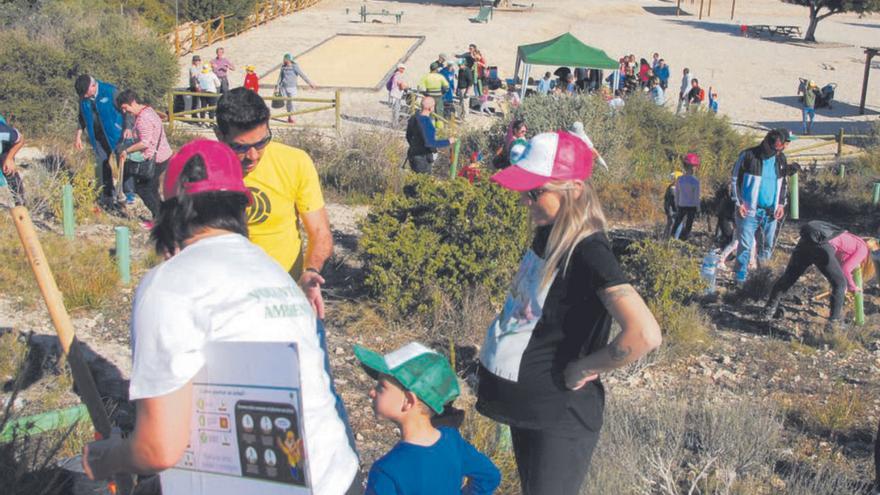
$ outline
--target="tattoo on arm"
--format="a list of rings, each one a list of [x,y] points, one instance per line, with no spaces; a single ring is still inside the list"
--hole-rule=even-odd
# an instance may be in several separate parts
[[[609,346],[609,351],[612,361],[619,362],[625,360],[632,352],[632,348],[629,346],[624,346],[620,343],[614,340]]]
[[[600,299],[606,307],[622,299],[636,294],[636,293],[632,286],[627,284],[611,287],[598,293]]]

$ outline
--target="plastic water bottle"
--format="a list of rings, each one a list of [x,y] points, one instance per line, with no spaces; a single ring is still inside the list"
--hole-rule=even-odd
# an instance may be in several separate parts
[[[706,294],[711,294],[715,293],[716,287],[716,281],[717,267],[720,260],[720,253],[718,249],[714,249],[709,252],[706,255],[703,259],[701,270],[701,275],[707,284]]]

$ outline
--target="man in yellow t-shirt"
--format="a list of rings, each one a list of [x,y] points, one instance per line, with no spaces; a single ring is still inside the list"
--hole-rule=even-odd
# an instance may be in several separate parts
[[[279,143],[273,143],[269,124],[270,112],[264,101],[255,93],[244,88],[235,88],[218,100],[216,136],[234,150],[242,162],[245,184],[251,191],[254,201],[247,211],[249,237],[288,271],[299,283],[320,319],[325,317],[320,287],[325,282],[321,275],[322,266],[332,253],[333,241],[317,172],[311,159],[305,151]],[[304,254],[297,221],[302,223],[308,242],[308,249]]]

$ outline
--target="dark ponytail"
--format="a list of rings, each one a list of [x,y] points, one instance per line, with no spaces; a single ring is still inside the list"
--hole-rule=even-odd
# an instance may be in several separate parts
[[[246,214],[247,197],[241,193],[229,192],[207,192],[191,195],[185,192],[185,185],[207,179],[206,167],[201,155],[196,154],[186,162],[179,178],[175,196],[163,202],[160,206],[159,214],[151,233],[151,239],[155,244],[156,252],[162,255],[173,254],[184,247],[184,242],[204,228],[212,228],[225,230],[248,237]]]

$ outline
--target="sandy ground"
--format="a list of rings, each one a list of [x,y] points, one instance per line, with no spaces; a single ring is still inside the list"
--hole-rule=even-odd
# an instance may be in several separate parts
[[[772,0],[738,0],[735,20],[730,20],[730,0],[714,0],[712,16],[698,20],[699,3],[682,2],[686,14],[676,18],[674,0],[534,0],[535,8],[528,13],[498,12],[487,25],[468,22],[475,9],[450,5],[463,2],[393,1],[367,0],[369,10],[405,11],[400,25],[384,16],[381,23],[360,23],[355,12],[362,2],[354,0],[326,0],[313,7],[275,21],[222,43],[232,61],[240,66],[254,63],[259,74],[268,73],[277,66],[285,52],[301,53],[336,33],[423,35],[426,39],[407,61],[409,82],[416,82],[439,53],[461,53],[469,43],[477,43],[492,65],[498,65],[503,77],[512,74],[518,45],[546,40],[567,31],[616,58],[629,52],[648,59],[655,50],[668,61],[674,75],[671,87],[676,92],[682,68],[689,67],[705,86],[714,86],[719,93],[721,112],[745,126],[773,127],[784,126],[800,132],[800,109],[795,95],[799,76],[815,79],[820,85],[835,81],[838,85],[834,109],[818,111],[813,133],[831,133],[843,125],[849,132],[865,130],[880,112],[880,60],[875,59],[867,101],[869,116],[857,116],[865,58],[861,47],[868,44],[880,45],[880,16],[835,15],[821,22],[817,32],[818,44],[740,37],[739,23],[800,25],[805,30],[808,18],[807,9]],[[345,91],[342,111],[350,123],[379,123],[388,119],[384,88],[377,91]],[[364,57],[351,71],[379,62],[380,57]],[[328,89],[302,91],[303,96],[330,96]],[[181,58],[181,84],[185,81],[189,57]],[[232,74],[232,83],[241,82],[243,75],[241,70]],[[262,82],[271,85],[278,73],[269,73]],[[203,58],[212,56],[215,45],[200,52]]]
[[[419,41],[419,37],[394,37],[378,35],[341,36],[337,35],[297,58],[297,62],[312,82],[317,86],[374,89],[381,86],[390,72],[406,55],[409,50]],[[268,75],[267,82],[276,79]],[[356,71],[348,70],[352,67],[359,67]],[[371,62],[364,65],[363,60]]]

